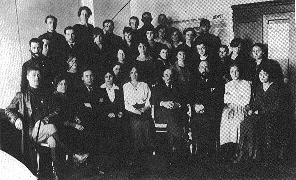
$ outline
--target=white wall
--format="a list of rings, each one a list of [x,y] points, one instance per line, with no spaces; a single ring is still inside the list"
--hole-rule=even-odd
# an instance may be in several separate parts
[[[22,64],[30,58],[29,47],[28,43],[31,38],[37,37],[47,31],[44,20],[47,15],[52,14],[58,18],[58,24],[57,31],[63,34],[63,29],[67,26],[76,24],[78,21],[77,12],[80,4],[78,0],[62,0],[64,1],[56,0],[17,0],[15,5],[15,0],[2,0],[0,8],[0,61],[0,108],[5,108],[12,99],[16,92],[20,90],[19,86],[20,82],[21,68]],[[16,6],[17,4],[18,18],[18,22],[17,24]],[[19,28],[19,34],[18,31],[18,26]]]

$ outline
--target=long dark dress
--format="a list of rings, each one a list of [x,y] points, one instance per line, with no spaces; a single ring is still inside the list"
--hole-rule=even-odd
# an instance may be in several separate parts
[[[279,141],[281,125],[280,119],[281,115],[280,104],[281,92],[280,87],[277,83],[273,83],[266,91],[263,90],[263,86],[261,83],[258,87],[255,94],[255,98],[251,106],[252,112],[258,111],[258,114],[254,114],[246,118],[241,124],[241,135],[239,144],[240,151],[239,158],[251,158],[259,160],[271,160],[275,158],[279,147]]]

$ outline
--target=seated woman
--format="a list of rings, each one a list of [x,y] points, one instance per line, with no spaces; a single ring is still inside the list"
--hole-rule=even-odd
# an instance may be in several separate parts
[[[129,127],[124,124],[123,116],[124,106],[123,94],[121,90],[113,81],[114,75],[112,71],[113,70],[105,71],[104,79],[105,83],[100,86],[100,94],[102,103],[100,104],[101,116],[103,123],[105,134],[104,132],[105,141],[108,145],[108,156],[120,161],[122,157],[122,152],[126,149],[123,145],[123,140],[124,128]]]
[[[134,153],[132,158],[140,163],[140,158],[143,154],[143,152],[149,151],[152,146],[151,139],[151,133],[150,127],[152,122],[151,121],[150,107],[151,107],[150,103],[151,91],[147,83],[138,81],[138,71],[136,67],[132,67],[129,72],[130,76],[130,82],[124,84],[123,88],[125,109],[127,112],[127,118],[129,118],[132,134],[134,147],[133,148]]]
[[[185,127],[187,127],[188,123],[188,115],[187,117],[188,105],[189,104],[188,99],[183,92],[183,87],[178,85],[174,80],[173,71],[167,68],[163,71],[163,75],[162,77],[163,81],[156,86],[153,95],[154,105],[155,109],[154,113],[155,117],[155,122],[162,124],[167,124],[167,128],[169,144],[170,145],[169,150],[173,152],[181,149],[181,139],[184,134],[183,129]]]
[[[259,84],[255,92],[254,101],[250,105],[250,109],[248,113],[250,116],[244,120],[241,124],[241,134],[240,138],[239,147],[240,152],[238,158],[236,162],[239,162],[243,158],[252,158],[256,160],[260,160],[267,161],[274,160],[278,157],[279,143],[280,136],[279,131],[282,125],[279,119],[282,113],[280,105],[281,93],[281,87],[276,81],[276,75],[271,65],[266,65],[260,70],[259,77],[261,84]]]
[[[233,81],[228,82],[225,86],[224,102],[226,106],[223,110],[221,123],[220,128],[220,146],[225,148],[225,152],[223,154],[227,153],[227,157],[224,156],[225,160],[228,160],[234,156],[235,149],[239,139],[240,133],[240,124],[244,119],[245,115],[247,114],[246,110],[246,106],[249,104],[251,95],[251,87],[250,83],[245,80],[240,80],[240,73],[239,68],[237,64],[230,65],[230,75]]]
[[[68,96],[68,84],[65,76],[59,75],[54,80],[54,85],[56,90],[53,95],[53,98],[58,105],[60,109],[59,120],[57,121],[57,125],[59,137],[60,140],[67,153],[73,154],[74,160],[80,163],[84,161],[89,155],[89,148],[92,143],[90,136],[88,132],[84,130],[83,122],[79,119],[78,108],[77,104],[73,100],[75,99]]]

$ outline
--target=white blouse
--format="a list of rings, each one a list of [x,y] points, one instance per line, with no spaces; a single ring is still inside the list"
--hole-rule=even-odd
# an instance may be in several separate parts
[[[232,80],[233,81],[228,82],[225,86],[224,103],[229,104],[227,103],[244,106],[248,104],[249,104],[251,96],[251,86],[249,82],[245,80],[236,81]]]
[[[114,84],[113,85],[110,89],[107,87],[105,83],[100,86],[100,87],[104,89],[105,88],[107,92],[109,98],[111,102],[114,102],[115,98],[115,89],[119,90],[119,87]]]
[[[143,82],[138,82],[137,86],[135,88],[130,82],[123,84],[124,99],[125,107],[126,110],[134,113],[136,109],[132,106],[134,105],[137,104],[145,104],[146,109],[147,108],[151,106],[150,103],[151,91],[147,84]]]

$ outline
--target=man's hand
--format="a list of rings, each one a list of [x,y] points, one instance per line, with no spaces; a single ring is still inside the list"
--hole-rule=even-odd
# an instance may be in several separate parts
[[[91,104],[89,103],[84,103],[85,107],[92,108]]]
[[[204,106],[201,104],[197,104],[196,103],[195,108],[196,113],[200,113],[200,114],[204,113]]]
[[[75,127],[76,129],[81,131],[85,129],[84,128],[82,125],[76,124]]]
[[[115,114],[113,113],[109,113],[108,116],[110,118],[115,118]]]
[[[135,109],[134,113],[139,115],[143,114],[142,113],[140,110],[136,109]]]
[[[22,130],[23,129],[23,125],[21,120],[19,117],[15,122],[15,126],[18,130]]]
[[[123,112],[119,112],[118,114],[118,118],[122,118],[123,116]]]
[[[168,109],[172,109],[174,107],[174,103],[171,101],[163,101],[161,102],[161,106],[162,106]]]

